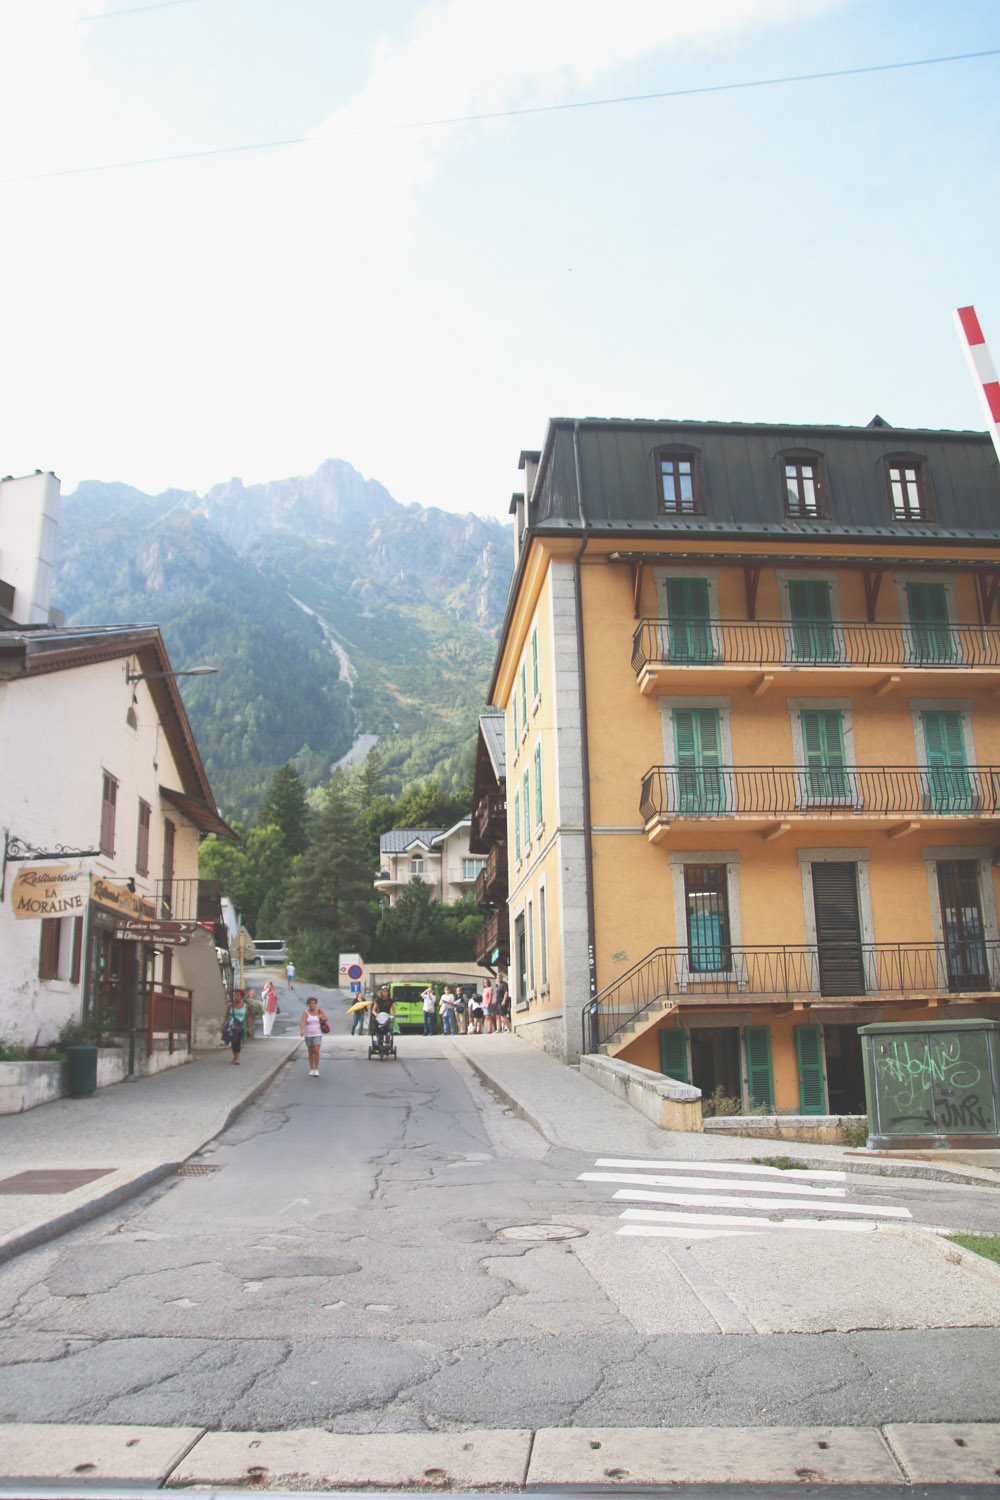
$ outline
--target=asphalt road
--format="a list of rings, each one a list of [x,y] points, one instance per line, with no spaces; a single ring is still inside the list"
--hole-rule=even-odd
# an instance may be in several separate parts
[[[698,1241],[623,1237],[615,1183],[583,1175],[608,1171],[584,1153],[554,1148],[499,1104],[440,1040],[403,1036],[397,1062],[368,1061],[365,1040],[349,1038],[344,996],[282,984],[278,1031],[297,1030],[304,994],[317,992],[333,1023],[318,1079],[309,1076],[304,1052],[204,1155],[202,1174],[179,1176],[122,1209],[0,1269],[0,1421],[195,1425],[237,1430],[324,1426],[343,1433],[573,1425],[783,1425],[992,1420],[1000,1408],[1000,1303],[995,1286],[891,1235],[817,1232]],[[852,1177],[843,1204],[860,1216],[902,1207],[920,1223],[1000,1228],[995,1194],[945,1186]]]

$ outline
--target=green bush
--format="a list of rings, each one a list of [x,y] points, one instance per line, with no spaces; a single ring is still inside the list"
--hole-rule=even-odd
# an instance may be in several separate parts
[[[868,1121],[859,1122],[848,1120],[842,1120],[841,1124],[844,1132],[845,1142],[848,1146],[856,1148],[866,1146],[868,1134]]]
[[[340,942],[337,934],[325,929],[306,928],[289,943],[289,953],[295,964],[297,980],[310,981],[318,985],[336,987],[339,983],[339,956]]]
[[[5,1038],[0,1037],[0,1062],[5,1061],[13,1062],[16,1061],[22,1061],[26,1059],[26,1054],[24,1048],[19,1045],[10,1042]]]

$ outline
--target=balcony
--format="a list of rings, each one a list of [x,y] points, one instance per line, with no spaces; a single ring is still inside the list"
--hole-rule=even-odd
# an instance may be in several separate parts
[[[487,858],[486,865],[476,878],[475,889],[475,898],[480,909],[488,910],[506,902],[508,889],[507,848],[505,839],[503,843],[494,845]]]
[[[757,1005],[806,1010],[812,1005],[857,1007],[861,998],[878,1005],[936,1003],[949,1005],[958,994],[969,1000],[995,997],[1000,989],[1000,943],[979,938],[945,943],[865,943],[740,947],[709,939],[683,947],[657,949],[583,1008],[583,1042],[585,1051],[616,1050],[665,1016],[735,1004],[742,1009]]]
[[[210,930],[225,926],[221,903],[221,886],[219,881],[193,878],[161,880],[156,882],[156,907],[157,917],[162,920],[187,921],[197,922]]]
[[[716,818],[739,822],[774,838],[796,823],[821,821],[885,825],[891,837],[915,831],[922,820],[994,823],[1000,816],[1000,767],[850,767],[826,764],[803,766],[652,767],[642,778],[639,810],[649,841],[656,842],[670,826]]]
[[[506,824],[507,806],[505,793],[500,792],[488,793],[477,805],[473,814],[473,820],[477,842],[482,843],[492,843],[506,836]]]
[[[505,905],[488,918],[476,940],[475,961],[482,966],[490,966],[495,962],[506,969],[509,961],[509,926],[507,909]],[[498,951],[499,956],[495,961],[492,957],[493,953]]]
[[[920,672],[922,684],[929,677],[953,683],[956,672],[977,675],[990,685],[1000,684],[1000,626],[896,623],[752,621],[710,619],[705,621],[642,619],[633,636],[632,664],[642,694],[698,690],[725,677],[743,683],[756,693],[766,691],[776,677],[809,671],[811,688],[842,689],[848,675],[866,678],[876,696],[891,691],[906,677]]]

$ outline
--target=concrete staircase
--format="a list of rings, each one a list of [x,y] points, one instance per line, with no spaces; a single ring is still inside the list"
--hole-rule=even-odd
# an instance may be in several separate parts
[[[656,996],[644,1009],[638,1013],[606,1042],[601,1044],[598,1049],[599,1054],[615,1058],[622,1050],[639,1036],[657,1024],[676,1009],[677,1002],[664,996]]]

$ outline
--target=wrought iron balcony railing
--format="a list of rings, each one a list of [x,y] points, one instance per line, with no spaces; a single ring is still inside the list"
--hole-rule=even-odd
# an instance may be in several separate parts
[[[640,815],[644,824],[658,818],[806,814],[821,817],[880,815],[996,816],[1000,808],[1000,767],[852,767],[826,764],[793,766],[650,767],[641,780]]]
[[[730,998],[743,1004],[867,997],[874,1000],[903,1001],[962,993],[993,994],[1000,991],[1000,943],[977,936],[941,943],[863,943],[738,947],[706,932],[685,947],[657,949],[583,1007],[583,1049],[590,1052],[621,1036],[626,1027],[666,1004],[710,1007]]]
[[[158,916],[162,919],[218,924],[223,922],[221,899],[221,886],[220,881],[196,878],[174,879],[156,881],[156,904]]]
[[[755,621],[709,619],[705,621],[645,619],[640,622],[633,637],[632,665],[637,675],[652,666],[724,665],[751,668],[812,666],[879,669],[914,668],[955,669],[981,667],[1000,668],[1000,626],[982,624]]]

